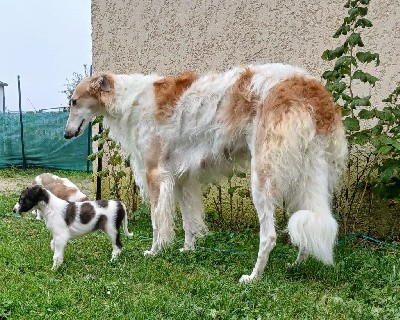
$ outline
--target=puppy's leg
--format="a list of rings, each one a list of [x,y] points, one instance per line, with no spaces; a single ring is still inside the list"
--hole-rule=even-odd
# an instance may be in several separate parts
[[[37,209],[36,212],[36,220],[42,220],[43,216],[43,214],[41,210],[39,209]]]
[[[50,242],[50,246],[52,251],[54,252],[55,248],[54,240],[53,238]]]
[[[195,243],[196,237],[204,235],[207,230],[207,228],[204,222],[204,208],[202,198],[201,184],[197,180],[191,179],[192,180],[186,179],[178,183],[177,190],[177,195],[182,215],[183,226],[185,233],[185,240],[183,248],[180,249],[181,252],[195,250]]]
[[[108,236],[112,244],[112,255],[110,261],[115,261],[113,260],[117,259],[121,252],[122,248],[122,243],[120,239],[120,234],[119,230],[115,226],[111,224],[113,222],[109,221],[108,220],[104,230]]]
[[[144,252],[144,255],[150,255],[150,256],[158,254],[162,248],[171,243],[175,235],[174,230],[175,205],[174,192],[174,179],[169,173],[158,167],[147,172],[147,179],[150,193],[151,209],[151,215],[153,231],[153,241],[151,249]]]
[[[61,236],[62,237],[57,237],[53,238],[54,249],[53,262],[52,270],[54,271],[63,263],[64,255],[64,250],[69,238],[64,236],[65,237]]]

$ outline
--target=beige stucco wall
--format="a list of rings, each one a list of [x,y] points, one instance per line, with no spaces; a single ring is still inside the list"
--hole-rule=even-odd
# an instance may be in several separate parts
[[[331,38],[343,18],[346,10],[343,6],[345,0],[247,0],[204,0],[200,1],[188,0],[92,0],[92,16],[93,62],[95,71],[108,70],[120,73],[157,73],[165,75],[171,75],[184,70],[203,72],[210,70],[223,70],[233,65],[254,63],[281,62],[300,65],[308,69],[315,75],[319,75],[332,65],[319,58],[326,48],[334,48],[344,40]],[[400,2],[391,0],[372,0],[368,17],[374,23],[374,27],[362,34],[367,49],[380,52],[382,64],[377,69],[372,71],[382,80],[370,94],[384,98],[400,79]]]

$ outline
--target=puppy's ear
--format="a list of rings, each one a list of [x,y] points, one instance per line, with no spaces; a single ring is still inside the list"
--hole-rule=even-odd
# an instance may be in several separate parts
[[[94,78],[91,83],[91,87],[96,90],[107,92],[110,92],[111,90],[111,81],[107,75],[101,75]]]
[[[37,201],[45,201],[47,204],[48,200],[48,196],[47,192],[43,187],[39,185],[35,185],[35,186],[30,187],[30,192],[32,196],[32,198],[36,200]]]

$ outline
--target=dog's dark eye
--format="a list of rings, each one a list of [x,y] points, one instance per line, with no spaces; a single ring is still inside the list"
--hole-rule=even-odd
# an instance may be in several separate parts
[[[77,102],[77,100],[75,99],[71,99],[70,102],[70,106],[75,106]]]

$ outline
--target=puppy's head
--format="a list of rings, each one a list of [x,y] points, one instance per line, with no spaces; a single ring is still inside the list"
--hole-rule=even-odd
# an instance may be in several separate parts
[[[36,185],[34,186],[28,187],[24,190],[22,192],[18,201],[14,207],[12,212],[20,214],[20,213],[25,212],[26,212],[33,209],[34,208],[42,201],[47,204],[49,200],[49,196],[47,192],[42,186]]]
[[[77,85],[69,103],[70,105],[70,113],[65,130],[64,137],[68,139],[79,136],[84,130],[94,116],[102,113],[105,107],[111,103],[114,97],[114,76],[110,73],[101,73],[92,77],[86,77]]]

